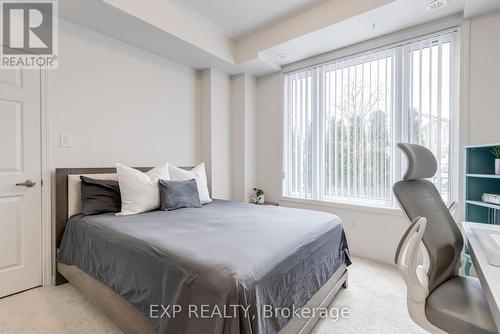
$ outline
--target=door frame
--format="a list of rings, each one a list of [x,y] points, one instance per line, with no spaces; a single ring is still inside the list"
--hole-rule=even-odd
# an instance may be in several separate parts
[[[52,207],[52,195],[51,191],[52,187],[50,149],[50,113],[49,74],[48,70],[44,69],[40,71],[40,130],[41,170],[41,179],[42,184],[41,191],[41,256],[42,271],[41,273],[42,281],[42,286],[54,285],[55,281],[55,276],[52,249],[53,240]]]

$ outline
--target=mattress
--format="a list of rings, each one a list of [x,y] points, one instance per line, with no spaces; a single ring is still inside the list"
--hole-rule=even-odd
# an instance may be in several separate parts
[[[302,307],[330,278],[342,264],[350,265],[350,255],[340,219],[335,215],[315,211],[214,200],[201,208],[188,208],[165,212],[157,211],[131,216],[118,216],[111,214],[88,216],[76,215],[69,219],[56,260],[67,265],[74,265],[113,290],[134,306],[149,320],[157,333],[276,333],[287,324],[293,313],[279,311],[284,309],[293,310]]]

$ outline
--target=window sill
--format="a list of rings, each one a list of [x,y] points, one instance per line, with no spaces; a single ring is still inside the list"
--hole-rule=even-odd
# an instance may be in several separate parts
[[[348,210],[378,214],[396,216],[404,217],[403,212],[398,208],[386,208],[370,206],[355,203],[351,203],[337,202],[317,200],[307,199],[301,199],[283,196],[282,195],[279,201],[281,206],[281,203],[290,203],[303,204],[313,206],[317,206],[338,209]]]

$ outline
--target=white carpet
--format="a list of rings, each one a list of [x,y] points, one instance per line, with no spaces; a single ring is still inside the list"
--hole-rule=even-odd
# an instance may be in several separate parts
[[[350,274],[348,290],[341,289],[331,306],[339,309],[345,307],[350,308],[350,314],[349,318],[334,321],[330,318],[320,320],[313,332],[314,334],[347,333],[426,333],[414,324],[409,317],[406,308],[405,285],[394,267],[360,258],[354,258],[353,265],[349,267]],[[62,334],[75,333],[122,333],[117,327],[94,307],[75,289],[69,283],[58,287],[47,287],[34,289],[15,295],[0,299],[0,333],[13,333],[17,334],[32,333]]]

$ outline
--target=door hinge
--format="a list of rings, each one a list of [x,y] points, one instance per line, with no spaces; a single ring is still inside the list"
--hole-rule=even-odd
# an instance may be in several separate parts
[[[41,187],[43,187],[43,178],[40,182]]]

